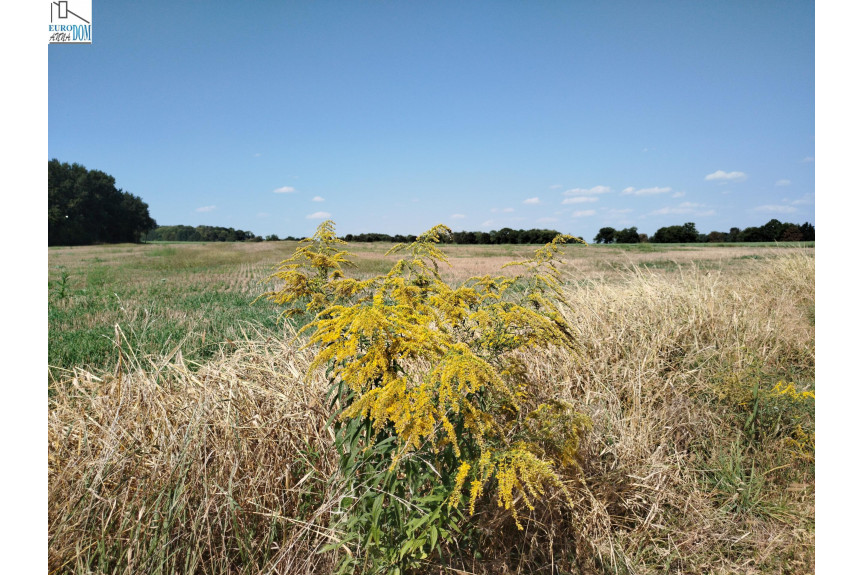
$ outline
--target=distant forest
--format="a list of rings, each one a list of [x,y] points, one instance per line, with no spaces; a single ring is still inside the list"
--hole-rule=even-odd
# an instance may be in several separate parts
[[[733,227],[727,232],[713,231],[707,234],[700,233],[693,223],[659,228],[652,237],[639,232],[636,226],[619,230],[609,227],[603,227],[593,239],[593,243],[604,244],[658,243],[681,243],[764,242],[785,241],[790,242],[815,241],[815,227],[808,223],[800,224],[784,223],[774,219],[761,226],[742,229]],[[146,234],[145,241],[210,241],[214,242],[255,241],[297,241],[303,238],[291,236],[281,238],[274,234],[262,237],[248,231],[212,226],[158,226]],[[522,244],[543,244],[551,241],[559,232],[555,230],[541,229],[519,229],[503,228],[487,232],[475,231],[461,231],[453,232],[447,243],[473,245]],[[408,235],[376,233],[346,234],[342,239],[349,242],[367,242],[408,243],[415,241],[416,236]]]
[[[247,241],[263,241],[263,239],[252,232],[223,227],[202,225],[195,227],[184,225],[173,225],[169,226],[158,226],[145,235],[145,241],[178,241],[201,242],[224,242]],[[271,236],[266,239],[279,239]]]
[[[808,223],[801,224],[785,223],[773,219],[762,226],[742,229],[733,227],[727,232],[712,231],[708,234],[699,233],[694,223],[690,222],[684,224],[659,228],[652,237],[638,232],[637,226],[618,230],[611,227],[603,227],[593,239],[593,243],[605,244],[650,243],[709,243],[732,242],[788,242],[815,241],[815,227]],[[457,244],[543,244],[551,241],[560,232],[544,229],[516,230],[508,228],[488,232],[472,231],[453,232],[451,242]],[[347,241],[360,242],[412,242],[416,237],[404,235],[392,235],[377,233],[366,233],[362,234],[347,234],[343,239]]]
[[[594,243],[610,244],[635,243],[703,243],[768,242],[798,242],[815,240],[815,227],[807,222],[800,225],[772,219],[761,227],[748,227],[744,229],[733,227],[727,232],[712,231],[707,234],[700,233],[693,222],[689,222],[684,224],[659,228],[652,237],[639,233],[636,227],[617,230],[611,227],[601,228],[594,239]]]
[[[48,245],[85,245],[97,243],[138,243],[147,232],[156,227],[156,222],[150,216],[148,206],[137,196],[116,187],[114,177],[97,170],[89,170],[78,164],[61,163],[56,158],[48,162]]]

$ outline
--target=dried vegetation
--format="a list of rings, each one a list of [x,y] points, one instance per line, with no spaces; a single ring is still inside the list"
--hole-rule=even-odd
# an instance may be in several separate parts
[[[587,281],[570,259],[567,320],[578,335],[578,354],[556,350],[523,354],[529,377],[542,395],[568,401],[592,419],[593,427],[582,442],[582,471],[568,478],[575,497],[575,513],[563,512],[560,505],[538,505],[518,532],[509,513],[486,506],[471,520],[484,547],[470,559],[430,557],[427,572],[510,573],[808,573],[814,571],[814,412],[802,392],[814,390],[814,250],[761,251],[758,259],[725,258],[710,266],[681,263],[653,270],[627,255]],[[284,331],[247,331],[245,339],[226,346],[204,366],[188,366],[179,351],[159,358],[139,358],[118,332],[117,366],[110,374],[79,370],[53,382],[49,402],[49,572],[56,573],[330,573],[345,549],[318,552],[339,536],[331,530],[342,493],[333,478],[337,468],[323,373],[303,379],[313,357],[285,326]],[[771,391],[779,381],[794,382],[794,395]]]

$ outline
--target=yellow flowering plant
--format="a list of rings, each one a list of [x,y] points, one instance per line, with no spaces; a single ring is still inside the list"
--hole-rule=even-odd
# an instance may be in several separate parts
[[[387,274],[362,282],[342,277],[341,266],[348,263],[346,251],[338,249],[332,222],[323,223],[311,242],[301,247],[275,276],[285,280],[284,288],[267,296],[277,303],[298,306],[317,314],[305,328],[316,354],[310,370],[325,369],[332,386],[333,403],[339,411],[334,421],[343,474],[352,495],[346,500],[345,537],[337,545],[354,546],[359,553],[348,554],[342,570],[403,572],[415,568],[462,530],[464,511],[471,515],[484,497],[509,511],[520,530],[519,510],[533,510],[534,502],[553,489],[569,506],[573,503],[556,469],[578,465],[578,442],[591,422],[565,402],[540,403],[518,357],[527,349],[555,346],[575,350],[575,339],[558,308],[564,304],[556,258],[563,243],[581,240],[563,234],[536,251],[533,258],[508,265],[522,267],[526,273],[512,277],[476,277],[454,287],[442,280],[438,269],[449,262],[439,246],[452,232],[441,224],[420,235],[413,243],[395,245],[388,253],[402,256]],[[368,563],[359,566],[359,555]]]

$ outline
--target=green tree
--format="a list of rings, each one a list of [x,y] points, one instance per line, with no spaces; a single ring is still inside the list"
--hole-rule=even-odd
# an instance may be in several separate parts
[[[89,170],[79,164],[62,163],[53,158],[48,165],[48,245],[82,245],[96,243],[140,242],[145,234],[156,227],[156,223],[149,215],[148,205],[138,197],[115,187],[115,178],[101,171]]]
[[[699,234],[694,223],[688,222],[681,226],[677,225],[659,228],[654,235],[651,241],[657,243],[692,243],[697,242],[699,238]]]
[[[614,242],[623,244],[638,243],[640,241],[638,232],[636,227],[631,227],[629,228],[625,228],[614,233]]]
[[[611,227],[602,227],[594,238],[594,243],[598,243],[609,244],[614,242],[615,238],[616,230]]]

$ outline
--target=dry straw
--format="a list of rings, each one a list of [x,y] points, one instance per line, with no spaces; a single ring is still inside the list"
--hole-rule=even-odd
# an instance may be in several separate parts
[[[561,505],[537,506],[520,533],[505,512],[486,510],[481,522],[488,531],[482,559],[450,567],[473,573],[710,573],[812,572],[814,568],[814,465],[789,454],[781,437],[766,437],[755,443],[742,444],[737,405],[722,400],[721,387],[755,370],[765,378],[814,382],[814,255],[811,250],[783,251],[726,274],[683,265],[669,272],[649,273],[636,266],[612,283],[595,283],[565,288],[571,309],[563,311],[582,344],[577,354],[554,350],[523,354],[531,381],[547,396],[570,402],[594,421],[581,453],[583,474],[571,477],[576,513],[560,513]],[[330,529],[341,493],[329,479],[336,471],[323,374],[304,380],[312,355],[287,331],[275,334],[253,332],[205,366],[185,366],[180,354],[154,360],[137,358],[120,338],[123,361],[113,374],[78,373],[54,384],[49,403],[49,572],[60,573],[330,573],[343,551],[316,552],[337,537]],[[747,463],[736,495],[724,499],[721,482],[713,481],[735,456]],[[437,558],[427,572],[444,573],[447,558]],[[753,495],[748,506],[739,505],[749,489]]]

